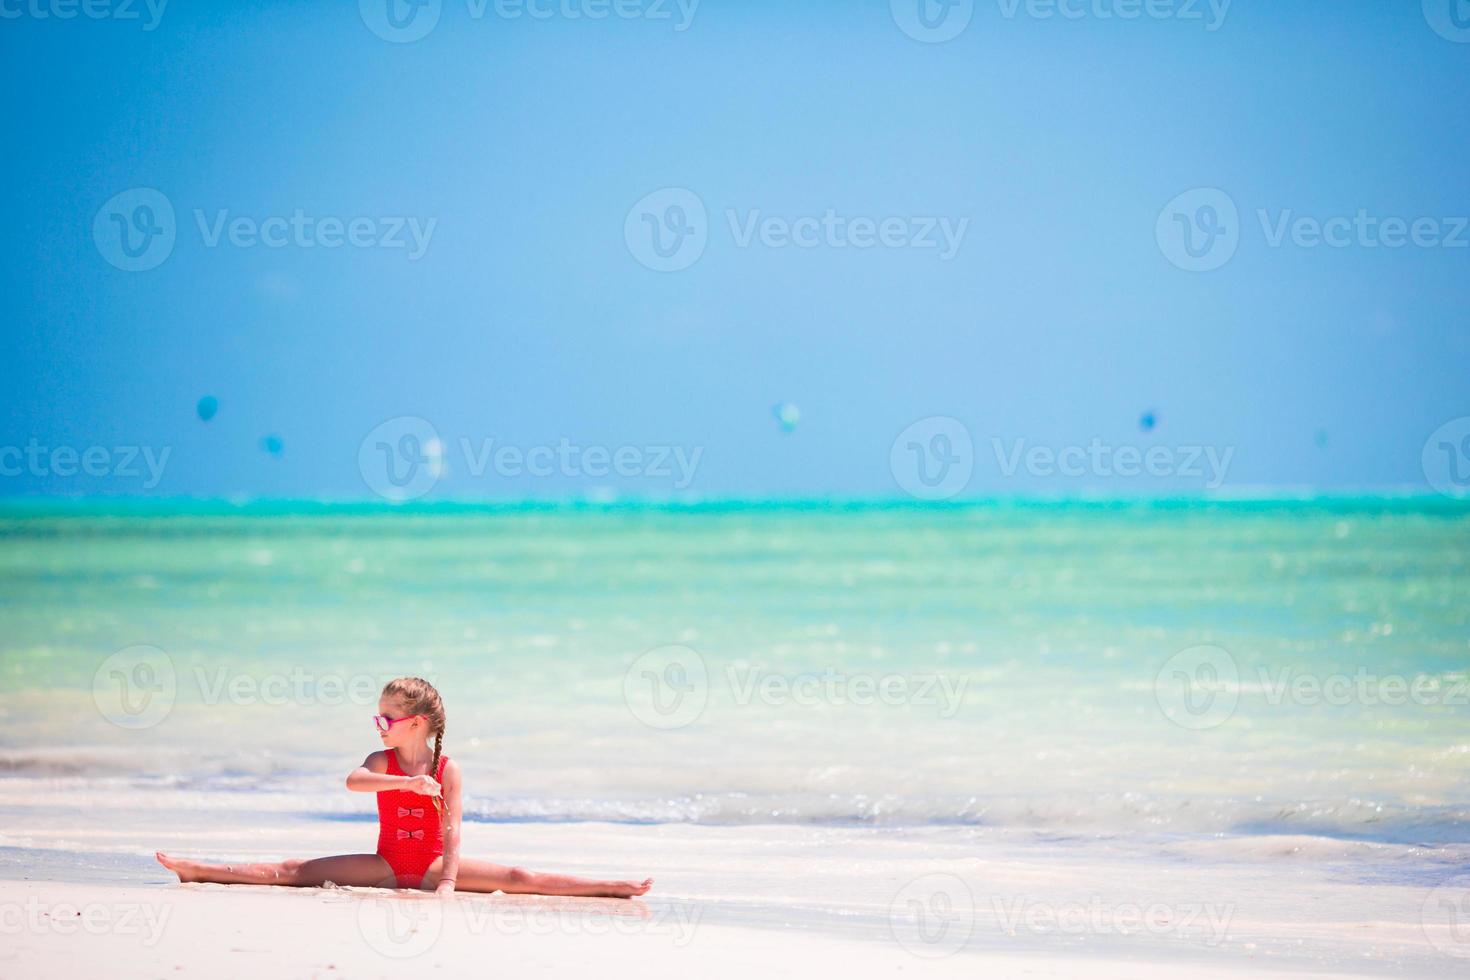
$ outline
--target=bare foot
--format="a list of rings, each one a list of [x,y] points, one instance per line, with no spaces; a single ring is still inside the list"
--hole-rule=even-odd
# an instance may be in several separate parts
[[[609,897],[630,898],[643,895],[650,889],[653,882],[653,878],[648,878],[640,882],[623,881],[613,882],[613,887],[606,893]]]
[[[171,857],[160,851],[155,853],[155,857],[160,863],[178,876],[181,882],[193,882],[201,880],[200,865],[196,862]]]

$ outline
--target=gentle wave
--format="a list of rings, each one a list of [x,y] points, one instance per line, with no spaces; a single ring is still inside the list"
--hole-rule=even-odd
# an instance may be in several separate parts
[[[724,825],[786,824],[840,826],[971,826],[1106,832],[1220,833],[1256,836],[1301,835],[1380,842],[1434,844],[1470,841],[1470,809],[1452,806],[1429,808],[1386,805],[1362,800],[1276,802],[1226,800],[1204,803],[1195,799],[1149,799],[1138,797],[959,799],[920,799],[889,797],[760,797],[731,793],[650,800],[528,799],[488,801],[467,806],[466,820],[543,822],[590,821]]]
[[[1079,794],[1072,796],[907,797],[895,795],[724,792],[644,797],[536,796],[466,798],[464,820],[491,823],[548,823],[593,822],[722,826],[787,825],[846,827],[991,827],[1079,834],[1154,834],[1229,835],[1252,838],[1285,836],[1429,846],[1470,842],[1470,808],[1452,805],[1414,806],[1361,799],[1270,800],[1174,798],[1133,794]],[[48,773],[0,777],[0,787],[13,806],[45,806],[61,796],[73,807],[105,809],[298,813],[338,819],[375,819],[370,805],[321,774],[220,772],[188,775],[80,777],[60,767]]]

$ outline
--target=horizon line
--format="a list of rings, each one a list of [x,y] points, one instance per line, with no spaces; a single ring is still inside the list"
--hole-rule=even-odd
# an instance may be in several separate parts
[[[1417,487],[1334,489],[1303,487],[1253,487],[1224,491],[1198,491],[1151,494],[1089,493],[1085,492],[986,494],[927,501],[907,495],[740,495],[657,497],[609,495],[518,497],[441,497],[396,501],[378,497],[150,494],[0,494],[0,510],[41,512],[51,508],[62,512],[109,508],[142,511],[244,512],[258,509],[426,513],[456,511],[573,510],[738,510],[742,509],[953,510],[1002,506],[1157,506],[1281,504],[1366,504],[1437,505],[1448,508],[1470,507],[1470,495],[1452,496]]]

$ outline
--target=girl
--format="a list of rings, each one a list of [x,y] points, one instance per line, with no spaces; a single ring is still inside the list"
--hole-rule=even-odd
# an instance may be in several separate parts
[[[382,691],[375,723],[385,750],[372,753],[345,780],[349,790],[377,793],[380,829],[376,854],[356,854],[258,864],[208,865],[156,853],[156,858],[184,882],[318,886],[329,880],[341,885],[431,889],[443,896],[456,891],[522,893],[560,896],[635,897],[647,892],[653,881],[599,880],[537,872],[459,857],[462,773],[456,762],[441,754],[446,714],[438,691],[423,678],[405,677],[391,681]],[[426,739],[435,736],[432,751]]]

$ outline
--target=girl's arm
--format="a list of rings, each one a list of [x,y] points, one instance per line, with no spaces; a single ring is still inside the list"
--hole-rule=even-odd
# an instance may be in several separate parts
[[[459,866],[461,807],[461,774],[459,766],[454,759],[449,759],[444,766],[442,793],[445,805],[442,821],[444,847],[441,877],[435,893],[442,895],[452,894],[455,889]]]
[[[369,755],[359,767],[347,775],[346,788],[353,791],[374,792],[393,790],[409,789],[408,784],[416,779],[422,780],[427,777],[411,777],[386,773],[386,761],[382,752],[376,752]]]

